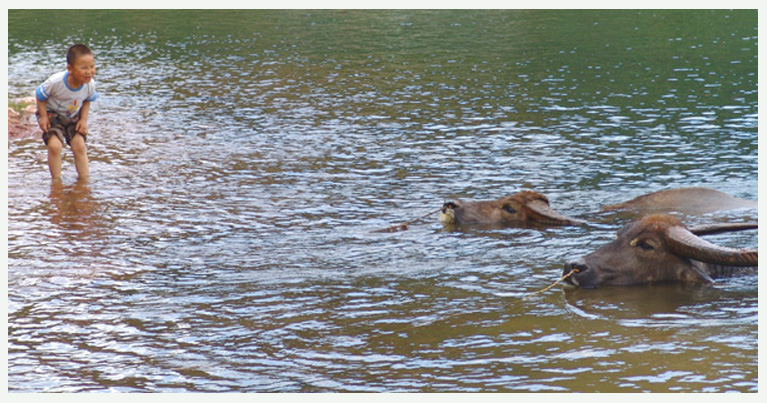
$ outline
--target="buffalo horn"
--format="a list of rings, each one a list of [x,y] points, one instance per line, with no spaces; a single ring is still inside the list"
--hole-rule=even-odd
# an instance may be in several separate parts
[[[727,232],[741,231],[743,230],[758,229],[758,223],[720,223],[716,224],[711,224],[698,226],[689,228],[689,231],[698,236],[715,234]]]
[[[758,249],[740,249],[725,247],[713,244],[697,236],[685,228],[676,226],[668,229],[667,236],[669,247],[675,254],[703,262],[728,266],[739,266],[743,267],[754,266],[758,266]]]

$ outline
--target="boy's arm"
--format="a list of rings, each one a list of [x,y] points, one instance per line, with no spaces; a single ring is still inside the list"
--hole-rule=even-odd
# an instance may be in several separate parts
[[[79,115],[79,119],[75,126],[76,132],[83,134],[87,134],[87,120],[89,113],[91,102],[86,100],[87,101],[83,101]]]
[[[42,101],[36,97],[37,108],[39,116],[38,122],[39,126],[43,131],[43,132],[47,133],[50,126],[50,122],[48,118],[47,109],[47,101]]]

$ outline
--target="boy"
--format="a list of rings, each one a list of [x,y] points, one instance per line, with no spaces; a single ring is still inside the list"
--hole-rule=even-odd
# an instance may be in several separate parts
[[[91,51],[86,45],[76,44],[69,48],[67,55],[67,70],[53,75],[36,89],[37,115],[39,126],[43,132],[43,140],[48,150],[48,164],[53,181],[61,181],[63,143],[69,145],[73,151],[75,164],[79,179],[86,180],[89,176],[89,163],[85,145],[87,133],[87,120],[90,109],[90,103],[96,100],[98,96],[93,78],[95,74],[95,61]]]

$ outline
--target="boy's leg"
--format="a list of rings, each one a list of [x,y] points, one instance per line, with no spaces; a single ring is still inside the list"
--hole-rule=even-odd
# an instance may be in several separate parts
[[[85,140],[83,136],[78,133],[76,133],[70,141],[70,146],[73,150],[76,169],[77,170],[79,179],[88,179],[89,175],[89,161],[86,150]]]
[[[56,181],[61,180],[62,161],[62,157],[61,155],[63,146],[57,135],[52,135],[48,140],[46,145],[48,150],[48,163],[51,176],[52,180]]]

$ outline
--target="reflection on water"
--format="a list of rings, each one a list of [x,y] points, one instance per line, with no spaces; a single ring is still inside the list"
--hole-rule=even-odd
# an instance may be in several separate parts
[[[73,162],[64,157],[64,184],[51,185],[40,140],[9,140],[8,217],[9,391],[46,391],[757,391],[757,277],[753,275],[726,280],[710,288],[673,285],[587,290],[561,288],[524,298],[556,281],[569,257],[582,255],[609,241],[630,216],[599,213],[599,208],[667,187],[708,186],[742,198],[757,199],[757,34],[756,11],[366,11],[86,11],[87,33],[38,13],[16,10],[9,13],[9,94],[25,96],[62,61],[61,42],[84,37],[98,53],[100,99],[92,109],[89,142],[91,182],[76,182]],[[559,212],[591,222],[575,227],[444,229],[434,216],[395,233],[370,232],[414,219],[454,198],[492,200],[527,188],[542,192]],[[728,246],[755,247],[756,231],[710,236],[709,241]],[[757,218],[738,212],[684,217],[689,224]]]
[[[52,182],[50,189],[49,200],[50,202],[49,207],[50,221],[65,232],[70,233],[75,232],[76,236],[73,240],[84,236],[91,235],[98,225],[98,218],[96,217],[98,205],[98,201],[94,199],[91,193],[91,189],[87,181],[81,180],[77,180],[73,185],[67,186],[59,181]]]

